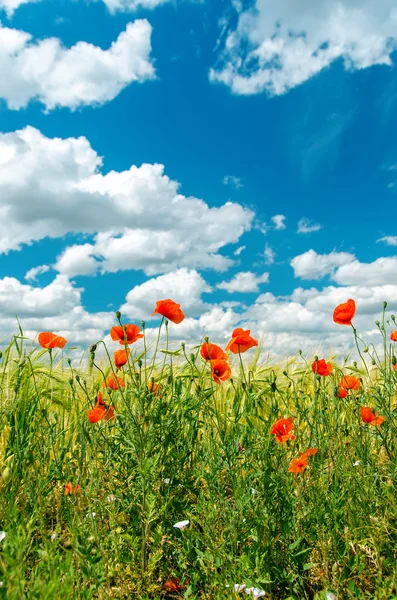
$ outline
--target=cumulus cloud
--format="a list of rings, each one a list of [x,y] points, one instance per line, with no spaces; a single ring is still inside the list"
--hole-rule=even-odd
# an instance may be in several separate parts
[[[73,109],[86,105],[101,105],[113,99],[126,87],[134,82],[141,82],[155,78],[155,72],[151,59],[151,26],[147,20],[141,19],[127,24],[126,28],[107,50],[86,42],[79,42],[70,48],[65,48],[57,37],[34,41],[30,34],[20,30],[3,27],[0,22],[0,98],[4,99],[10,109],[20,109],[27,106],[29,102],[35,100],[43,104],[47,111],[59,107],[67,107]]]
[[[226,175],[223,179],[223,184],[226,185],[233,187],[236,189],[240,189],[240,188],[244,187],[243,179],[232,175]]]
[[[278,214],[280,215],[274,215],[271,219],[276,230],[282,230],[286,228],[285,222],[286,218],[286,216],[284,215]]]
[[[253,292],[259,292],[259,285],[263,283],[268,283],[269,279],[269,273],[265,273],[259,276],[252,272],[240,272],[235,275],[230,281],[224,281],[218,284],[217,288],[225,290],[229,293],[240,292],[240,293]]]
[[[303,234],[310,233],[318,231],[322,229],[322,225],[315,223],[309,219],[305,217],[304,217],[298,221],[298,227],[297,232]]]
[[[246,10],[240,2],[233,3],[238,14],[237,27],[229,31],[217,64],[210,72],[211,81],[225,83],[235,94],[256,94],[264,91],[271,95],[279,95],[315,76],[337,59],[341,59],[346,70],[362,69],[377,65],[392,65],[391,55],[397,46],[397,10],[394,0],[364,0],[360,3],[355,0],[307,0],[304,5],[293,0],[255,0]]]
[[[50,270],[50,266],[48,265],[42,265],[32,268],[26,272],[25,277],[26,281],[31,281],[33,282],[37,280],[38,276]]]
[[[272,248],[267,244],[266,244],[264,252],[264,256],[265,258],[266,264],[272,264],[274,263],[276,254]]]
[[[371,263],[363,263],[357,260],[346,264],[337,269],[333,277],[334,281],[342,285],[363,285],[374,286],[385,285],[389,283],[397,283],[397,256],[392,257],[381,257]]]
[[[152,10],[156,8],[161,5],[168,3],[171,0],[103,0],[103,1],[111,13],[120,11],[127,12],[132,12],[142,8],[143,9],[148,9]]]
[[[178,191],[179,184],[165,175],[163,164],[143,164],[122,172],[110,171],[105,175],[101,173],[102,161],[86,138],[47,138],[32,126],[21,130],[0,135],[0,252],[20,249],[22,245],[48,237],[57,238],[72,232],[93,235],[93,242],[67,247],[58,260],[56,267],[60,272],[71,277],[96,272],[113,272],[123,269],[142,269],[149,275],[174,270],[179,267],[206,268],[224,271],[234,262],[219,252],[226,245],[236,243],[244,232],[249,230],[254,216],[252,212],[239,204],[228,202],[218,207],[210,207],[202,200],[181,195]]]
[[[382,242],[390,246],[397,246],[397,236],[385,236],[383,237],[378,239],[377,242]]]
[[[246,246],[241,246],[237,248],[234,253],[235,256],[239,256],[246,248]]]
[[[120,310],[122,314],[134,319],[148,319],[153,311],[157,300],[169,298],[180,304],[187,318],[196,317],[205,312],[209,305],[203,302],[201,298],[202,294],[211,292],[211,288],[196,270],[183,268],[182,269],[152,278],[133,288],[128,292],[125,303],[121,306]],[[158,315],[154,318],[158,319]]]
[[[338,252],[334,251],[328,254],[319,254],[312,249],[293,258],[290,263],[294,271],[295,278],[297,277],[308,280],[315,280],[320,279],[327,275],[333,275],[338,268],[342,266],[353,262],[355,259],[355,255],[345,252]]]

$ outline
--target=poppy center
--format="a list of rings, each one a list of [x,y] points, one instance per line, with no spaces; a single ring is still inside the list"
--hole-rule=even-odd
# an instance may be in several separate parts
[[[220,371],[217,369],[215,369],[214,372],[215,375],[218,376],[220,375]]]

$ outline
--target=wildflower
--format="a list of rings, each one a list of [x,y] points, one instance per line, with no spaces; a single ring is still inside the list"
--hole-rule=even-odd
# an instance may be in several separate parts
[[[227,354],[218,345],[207,342],[204,342],[201,347],[200,352],[200,356],[207,361],[212,360],[227,360],[228,358]]]
[[[187,527],[189,526],[190,522],[189,520],[184,520],[179,522],[178,522],[173,525],[173,527],[178,529],[182,531],[183,530]]]
[[[210,360],[211,364],[212,374],[213,380],[218,384],[230,378],[232,374],[229,364],[226,360]]]
[[[117,369],[121,369],[121,367],[125,365],[128,361],[128,359],[130,352],[128,348],[128,351],[124,350],[119,350],[114,352],[114,363]]]
[[[250,330],[244,330],[241,328],[236,328],[232,334],[232,338],[229,342],[226,348],[226,351],[230,351],[235,354],[242,353],[255,346],[258,346],[258,340],[252,338],[250,334]]]
[[[346,398],[348,396],[348,392],[345,388],[341,387],[340,387],[338,395],[339,398]]]
[[[54,542],[57,536],[57,533],[55,532],[53,532],[50,537],[51,542]]]
[[[171,478],[164,478],[164,480],[163,480],[166,485],[169,485],[171,480],[169,479]]]
[[[353,467],[355,467],[359,466],[360,462],[360,460],[358,460],[353,463]]]
[[[49,332],[43,332],[38,335],[38,341],[40,345],[44,348],[49,349],[58,348],[62,348],[66,345],[67,341],[66,339],[53,333]]]
[[[118,342],[123,345],[126,343],[131,344],[135,342],[139,339],[144,337],[143,334],[140,334],[140,326],[133,324],[129,324],[122,326],[113,326],[110,331],[110,335],[113,340]]]
[[[103,401],[103,397],[101,392],[98,392],[97,402],[94,408],[88,410],[88,420],[92,423],[96,423],[104,419],[108,420],[113,420],[115,417],[114,406],[107,406]]]
[[[68,495],[71,494],[76,495],[82,491],[82,489],[80,485],[77,483],[74,487],[73,484],[71,482],[67,482],[64,489],[64,495]]]
[[[294,426],[292,417],[287,418],[282,418],[277,421],[273,426],[270,433],[275,435],[277,443],[283,443],[290,439],[292,440],[297,437],[291,433],[294,429]]]
[[[116,496],[115,496],[112,494],[111,494],[106,497],[106,502],[111,503],[116,501]]]
[[[96,512],[92,511],[93,512],[88,512],[86,515],[86,519],[94,519],[96,515]]]
[[[352,325],[352,320],[355,314],[356,310],[356,305],[354,299],[349,299],[346,303],[342,303],[335,308],[333,315],[333,319],[335,323],[342,325]]]
[[[390,334],[390,338],[391,340],[396,342],[397,340],[397,329],[396,331],[392,331]]]
[[[364,423],[367,423],[373,426],[377,426],[382,424],[384,421],[384,417],[382,416],[378,416],[377,412],[372,412],[371,408],[367,407],[361,407],[361,416]]]
[[[314,361],[312,364],[312,372],[321,376],[329,376],[332,372],[333,368],[331,363],[326,363],[325,359],[319,359],[321,360]]]
[[[176,577],[171,577],[164,583],[163,587],[165,591],[170,592],[177,592],[182,590],[182,586],[180,584],[180,579]]]
[[[161,397],[162,385],[158,384],[151,380],[147,383],[148,391],[154,395],[154,396],[158,396]]]
[[[0,542],[1,542],[6,538],[7,534],[5,531],[0,531]]]
[[[308,464],[308,460],[309,456],[312,456],[316,454],[318,450],[315,448],[310,448],[305,452],[303,453],[297,458],[292,459],[288,472],[294,473],[296,475],[303,472],[307,468]]]
[[[340,388],[349,391],[347,390],[352,390],[357,391],[360,387],[361,383],[359,378],[352,376],[347,375],[342,378],[340,382]]]
[[[119,377],[115,377],[113,373],[110,376],[106,378],[103,384],[103,387],[112,389],[113,390],[118,390],[125,387],[125,385],[124,380]]]
[[[309,456],[314,456],[316,453],[317,455],[318,449],[316,448],[309,448],[304,454],[304,455]]]
[[[158,314],[166,318],[176,324],[180,323],[184,320],[185,316],[181,309],[179,304],[170,299],[164,299],[156,302],[156,306],[154,312],[153,310],[152,316]]]

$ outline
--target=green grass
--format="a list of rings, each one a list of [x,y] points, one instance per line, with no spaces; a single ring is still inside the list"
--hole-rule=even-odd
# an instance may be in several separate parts
[[[325,379],[314,375],[302,355],[281,367],[260,363],[254,349],[244,354],[244,374],[238,356],[232,360],[233,379],[218,386],[212,381],[209,367],[194,348],[194,354],[158,352],[153,372],[152,358],[133,354],[123,373],[127,388],[108,394],[101,386],[112,367],[107,359],[76,370],[68,362],[68,351],[52,351],[50,365],[48,351],[35,347],[19,333],[2,355],[0,368],[1,420],[0,451],[0,528],[8,534],[0,544],[0,598],[16,599],[199,598],[210,600],[239,597],[231,590],[236,583],[262,588],[270,599],[397,599],[396,389],[397,379],[386,331],[379,325],[386,355],[379,357],[357,340],[367,364],[344,363]],[[98,390],[103,389],[105,403],[115,405],[117,418],[111,422],[89,423],[86,411],[95,403]],[[269,431],[277,418],[293,416],[296,439],[279,445]],[[337,398],[339,379],[349,373],[363,378],[361,388],[344,399]],[[310,447],[319,449],[303,473],[295,476],[287,471],[292,459]],[[369,405],[386,418],[379,428],[362,423],[359,407]],[[163,584],[171,577],[179,578],[182,591],[167,595]],[[161,396],[147,392],[151,376],[163,386]],[[81,493],[64,496],[65,483],[80,484]],[[185,518],[191,525],[181,532],[172,525]],[[169,347],[160,340],[159,350]]]

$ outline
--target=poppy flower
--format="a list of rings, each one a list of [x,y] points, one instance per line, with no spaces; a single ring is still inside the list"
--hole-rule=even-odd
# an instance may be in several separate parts
[[[331,363],[326,363],[325,359],[319,359],[321,360],[314,361],[312,364],[312,372],[321,376],[329,376],[332,372],[333,368]]]
[[[227,354],[218,345],[207,342],[205,342],[201,345],[200,354],[204,360],[208,361],[211,360],[227,360],[228,358]]]
[[[179,304],[170,299],[164,299],[156,302],[156,306],[154,312],[153,310],[152,316],[158,314],[166,318],[176,324],[180,323],[184,320],[185,316],[181,309]]]
[[[110,333],[112,340],[117,341],[124,346],[125,343],[130,344],[135,342],[139,339],[145,337],[140,333],[140,326],[133,324],[128,324],[124,326],[115,326],[111,328]]]
[[[368,407],[361,407],[361,416],[364,423],[367,423],[373,426],[377,426],[382,424],[384,421],[384,417],[382,416],[378,416],[377,412],[376,411],[372,412],[372,410]]]
[[[390,339],[395,342],[397,341],[397,329],[396,331],[392,331],[390,334]]]
[[[348,392],[345,388],[341,387],[340,387],[338,395],[339,398],[346,398],[348,396]]]
[[[71,482],[67,482],[64,489],[64,495],[70,495],[68,494],[78,495],[76,494],[82,491],[82,490],[81,486],[77,483],[74,487],[73,484]]]
[[[342,378],[340,382],[340,387],[341,389],[357,391],[360,387],[361,383],[360,379],[356,377],[347,375]]]
[[[258,340],[252,338],[250,334],[250,330],[244,330],[241,328],[236,328],[232,334],[232,338],[229,342],[226,348],[226,351],[230,351],[235,354],[242,353],[255,346],[258,346]]]
[[[212,374],[213,380],[218,384],[230,378],[232,374],[229,364],[226,360],[210,360],[211,364]]]
[[[292,417],[287,418],[282,418],[277,421],[273,426],[270,433],[274,435],[277,443],[284,443],[289,439],[293,440],[297,437],[291,432],[294,430],[294,426]]]
[[[304,454],[303,454],[298,458],[293,458],[289,467],[288,472],[294,473],[296,475],[303,472],[307,467],[308,465],[308,457]]]
[[[170,592],[177,592],[182,590],[182,586],[180,584],[180,579],[176,577],[171,577],[164,583],[163,587],[165,591]]]
[[[155,396],[161,396],[162,388],[163,386],[160,384],[155,383],[154,381],[150,380],[147,385],[148,391],[151,393]]]
[[[66,339],[53,333],[49,332],[43,332],[38,335],[38,341],[40,345],[44,348],[49,349],[58,348],[62,348],[66,345],[67,341]]]
[[[317,448],[309,448],[304,454],[308,456],[315,456],[313,455],[317,454],[318,450]]]
[[[121,367],[125,365],[128,361],[128,358],[130,354],[129,348],[128,351],[124,350],[119,350],[114,352],[114,363],[117,369],[121,369]]]
[[[115,377],[113,373],[110,376],[106,378],[103,384],[103,387],[112,389],[113,390],[117,390],[125,387],[125,384],[123,380],[119,377]]]
[[[104,419],[109,420],[113,420],[115,417],[114,406],[107,406],[103,401],[103,396],[101,392],[99,392],[97,398],[97,402],[94,408],[88,410],[88,420],[92,423],[96,423]]]
[[[356,305],[354,299],[349,299],[346,303],[342,303],[335,308],[333,315],[333,319],[335,323],[342,325],[352,325],[352,320],[355,314],[356,310]]]

